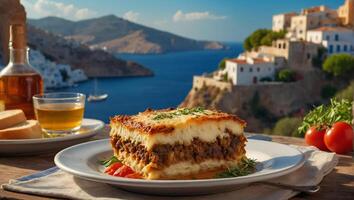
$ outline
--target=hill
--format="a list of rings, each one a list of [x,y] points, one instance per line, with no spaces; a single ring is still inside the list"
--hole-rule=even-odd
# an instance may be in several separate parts
[[[28,45],[33,49],[40,51],[48,60],[61,64],[67,64],[76,69],[82,69],[88,77],[112,77],[135,76],[148,76],[153,75],[153,72],[137,63],[123,60],[117,58],[111,54],[101,50],[92,50],[86,46],[77,42],[68,40],[62,37],[42,30],[29,25],[27,26],[28,36]]]
[[[68,39],[72,39],[81,43],[87,44],[91,48],[101,48],[113,53],[162,53],[178,51],[196,50],[215,49],[221,49],[225,47],[217,42],[203,41],[199,41],[179,36],[168,32],[162,31],[135,23],[129,21],[112,15],[102,17],[78,21],[72,21],[56,17],[47,17],[39,19],[29,19],[28,23],[34,26],[63,36]]]

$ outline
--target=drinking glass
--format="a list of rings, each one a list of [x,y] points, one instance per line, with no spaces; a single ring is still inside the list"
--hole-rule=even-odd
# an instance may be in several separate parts
[[[83,119],[85,102],[85,95],[80,93],[47,93],[43,94],[34,95],[33,98],[34,108],[36,117],[43,130],[44,131],[49,134],[70,134],[75,132],[79,130]]]

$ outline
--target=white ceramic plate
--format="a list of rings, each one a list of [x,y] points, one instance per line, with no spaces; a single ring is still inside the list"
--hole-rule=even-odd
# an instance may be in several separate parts
[[[249,139],[246,146],[247,156],[257,160],[258,163],[256,172],[246,176],[230,178],[189,180],[144,180],[124,178],[107,175],[102,172],[102,167],[98,161],[111,157],[113,153],[108,139],[103,139],[73,146],[63,150],[56,155],[54,160],[56,165],[61,169],[75,176],[90,180],[109,184],[123,189],[140,193],[156,194],[161,195],[190,195],[215,193],[225,191],[233,190],[253,182],[262,181],[287,174],[301,167],[304,162],[303,154],[294,148],[278,143]]]
[[[104,128],[104,122],[98,120],[92,119],[84,119],[81,128],[77,134],[68,135],[63,137],[48,138],[32,139],[22,139],[4,140],[0,140],[0,155],[3,156],[26,155],[33,155],[41,153],[51,152],[60,150],[70,146],[84,142],[98,133]]]

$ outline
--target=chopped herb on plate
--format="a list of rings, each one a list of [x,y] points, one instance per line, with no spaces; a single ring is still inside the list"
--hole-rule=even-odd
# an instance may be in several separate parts
[[[227,169],[227,170],[216,175],[216,178],[227,178],[232,177],[245,176],[255,172],[256,168],[256,160],[247,158],[243,158],[240,163],[240,164],[234,167],[230,168]]]

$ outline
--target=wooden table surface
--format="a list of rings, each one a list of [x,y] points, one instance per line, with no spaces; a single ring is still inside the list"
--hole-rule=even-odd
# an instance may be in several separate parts
[[[318,193],[310,195],[304,194],[300,194],[293,198],[294,200],[305,199],[319,199],[323,200],[330,199],[354,199],[354,174],[353,153],[346,155],[339,155],[339,162],[336,168],[328,175],[323,180],[320,185],[321,189]],[[0,157],[0,185],[9,181],[9,179],[14,179],[40,171],[55,166],[53,161],[54,153],[44,155],[23,157]],[[0,199],[30,199],[39,200],[48,199],[48,198],[23,194],[6,191],[0,189]],[[295,138],[279,136],[271,136],[273,141],[286,144],[305,145],[304,140],[299,138]],[[107,138],[107,130],[92,138],[95,139]]]

